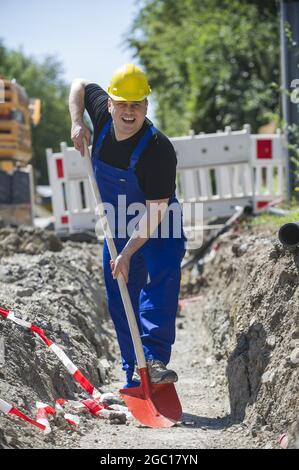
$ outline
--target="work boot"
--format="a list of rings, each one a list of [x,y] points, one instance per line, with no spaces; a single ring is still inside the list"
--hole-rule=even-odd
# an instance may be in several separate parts
[[[148,369],[150,379],[151,383],[156,384],[174,383],[178,381],[178,377],[175,371],[166,368],[166,367],[162,361],[152,359],[154,360],[147,360],[146,362]],[[138,370],[135,370],[133,377],[133,381],[140,381],[140,376],[139,378]]]

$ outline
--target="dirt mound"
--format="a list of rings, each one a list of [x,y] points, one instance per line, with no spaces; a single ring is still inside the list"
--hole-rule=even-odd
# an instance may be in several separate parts
[[[202,275],[193,267],[193,272],[184,274],[185,291],[202,294],[199,311],[202,316],[203,327],[208,331],[216,360],[227,362],[226,374],[229,393],[231,416],[237,422],[243,421],[249,428],[252,435],[261,435],[268,431],[273,431],[279,435],[286,431],[290,437],[289,447],[295,445],[296,424],[299,407],[298,378],[299,352],[299,328],[298,324],[299,300],[299,252],[289,253],[277,241],[277,234],[272,232],[254,234],[229,232],[221,237],[215,256],[206,266]]]
[[[2,228],[0,230],[0,257],[7,256],[17,253],[23,253],[31,255],[42,253],[46,251],[57,252],[61,251],[63,247],[62,243],[58,237],[52,232],[32,227],[21,226],[16,229],[8,227]]]
[[[0,235],[4,241],[3,253],[15,252],[9,256],[0,256],[0,306],[13,311],[15,315],[44,329],[47,337],[57,343],[94,386],[99,387],[109,380],[102,365],[103,359],[113,360],[115,356],[115,340],[112,327],[107,315],[99,247],[91,244],[69,242],[62,244],[53,234],[34,229],[21,228],[15,231],[8,229],[1,230]],[[2,353],[0,363],[0,397],[18,407],[24,412],[34,417],[36,400],[53,405],[56,398],[77,399],[82,390],[75,383],[73,379],[55,355],[33,333],[10,321],[0,317],[0,337]],[[67,445],[68,432],[56,432],[55,439],[49,436],[44,442],[39,430],[27,429],[23,424],[0,414],[0,446],[7,447],[31,447],[50,446],[55,442]],[[31,250],[35,250],[35,254],[28,254]]]

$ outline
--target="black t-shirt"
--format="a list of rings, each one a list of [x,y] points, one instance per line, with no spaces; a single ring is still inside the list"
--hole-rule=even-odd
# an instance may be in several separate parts
[[[173,146],[167,137],[159,131],[150,141],[148,145],[141,155],[135,167],[135,172],[141,189],[145,194],[145,199],[150,200],[168,198],[172,196],[175,191],[176,168],[177,160]],[[117,142],[112,124],[111,130],[105,138],[100,151],[100,159],[106,163],[118,168],[127,169],[129,165],[131,156],[141,136],[152,123],[146,118],[142,127],[135,135],[127,139]],[[102,128],[111,116],[108,110],[108,95],[101,87],[96,84],[88,84],[85,88],[85,105],[94,127],[94,134],[93,147],[95,146],[97,139]]]

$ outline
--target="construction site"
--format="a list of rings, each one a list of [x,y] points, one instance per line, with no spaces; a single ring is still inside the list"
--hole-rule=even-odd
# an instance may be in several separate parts
[[[296,147],[290,130],[299,120],[298,103],[284,94],[281,121],[260,126],[249,120],[235,125],[220,121],[212,131],[170,132],[169,140],[176,155],[176,196],[181,208],[186,250],[180,265],[180,286],[175,322],[175,339],[168,367],[179,375],[176,383],[151,383],[136,320],[124,276],[120,273],[117,280],[137,360],[140,386],[124,387],[124,361],[115,327],[110,315],[107,278],[103,258],[106,243],[115,264],[118,256],[110,231],[109,219],[101,198],[101,188],[93,165],[96,140],[84,141],[84,156],[70,140],[71,128],[64,139],[44,141],[41,136],[50,108],[43,95],[31,97],[35,87],[28,92],[21,80],[0,67],[0,449],[194,449],[299,449],[299,243],[298,174],[291,149]],[[294,52],[289,52],[282,32],[281,41],[281,87],[289,88],[290,68],[298,59]],[[291,23],[299,12],[299,3],[280,1],[279,21]],[[138,122],[138,111],[126,111],[128,119]],[[95,136],[95,126],[89,125],[90,132]],[[148,2],[154,8],[159,1]],[[125,99],[134,103],[142,99]]]

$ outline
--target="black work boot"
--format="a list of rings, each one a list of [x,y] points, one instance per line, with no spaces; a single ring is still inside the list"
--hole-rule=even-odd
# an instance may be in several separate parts
[[[153,359],[145,361],[148,368],[149,375],[151,383],[156,384],[174,383],[178,381],[178,377],[176,372],[170,369],[167,369],[165,365],[162,361]],[[138,373],[138,369],[136,369],[133,376],[133,381],[141,381]]]

